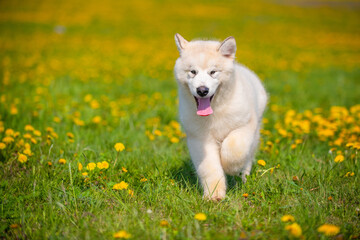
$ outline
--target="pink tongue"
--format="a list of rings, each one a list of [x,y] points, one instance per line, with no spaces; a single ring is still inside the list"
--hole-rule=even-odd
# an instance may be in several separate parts
[[[210,98],[197,98],[199,105],[198,104],[197,114],[200,116],[207,116],[213,113],[213,111],[210,105]]]

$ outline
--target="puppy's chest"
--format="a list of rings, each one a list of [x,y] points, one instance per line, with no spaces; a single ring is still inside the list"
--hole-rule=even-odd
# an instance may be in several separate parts
[[[230,132],[245,125],[248,121],[248,117],[243,115],[230,114],[226,115],[222,115],[218,114],[220,115],[215,115],[212,120],[210,125],[210,129],[209,129],[211,134],[217,141],[221,142],[227,137]]]

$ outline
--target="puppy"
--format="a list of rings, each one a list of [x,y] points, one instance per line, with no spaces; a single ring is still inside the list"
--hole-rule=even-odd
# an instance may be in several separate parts
[[[246,183],[246,177],[250,173],[259,140],[262,117],[267,101],[267,94],[260,80],[255,73],[244,66],[235,62],[236,43],[233,37],[226,38],[223,42],[211,41],[187,41],[181,35],[175,34],[175,42],[180,54],[175,65],[175,76],[178,84],[179,106],[179,117],[187,136],[187,143],[191,158],[204,191],[204,198],[215,200],[224,199],[226,192],[226,174],[235,175],[242,173],[242,181]]]

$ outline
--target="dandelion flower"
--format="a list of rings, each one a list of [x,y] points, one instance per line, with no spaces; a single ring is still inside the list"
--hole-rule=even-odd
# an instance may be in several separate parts
[[[83,176],[87,176],[89,174],[87,172],[83,172],[82,175]]]
[[[38,130],[34,130],[33,133],[34,135],[40,137],[41,136],[41,132]]]
[[[33,126],[29,125],[26,125],[25,127],[25,131],[34,131],[35,130]]]
[[[259,165],[264,167],[266,164],[267,163],[263,160],[259,160],[257,161],[258,165]]]
[[[294,222],[295,220],[295,218],[291,215],[283,215],[285,216],[281,217],[281,221],[284,222]]]
[[[22,163],[28,162],[26,161],[28,160],[26,155],[19,153],[18,157],[18,161]]]
[[[124,230],[120,230],[122,231],[119,231],[115,233],[114,233],[113,237],[116,238],[129,239],[131,236],[132,235]]]
[[[100,164],[102,164],[102,168],[104,169],[108,169],[109,167],[109,163],[106,161],[104,161]]]
[[[169,222],[165,220],[161,220],[160,222],[160,226],[163,227],[168,227],[169,226]]]
[[[128,170],[124,167],[122,167],[122,171],[124,172],[128,172]]]
[[[55,123],[60,123],[61,121],[62,120],[58,117],[54,117],[53,120]]]
[[[128,183],[127,183],[123,181],[122,181],[119,183],[114,185],[113,188],[114,190],[118,190],[127,189],[128,187]]]
[[[27,133],[22,136],[26,139],[31,139],[32,137],[32,135],[28,133]]]
[[[6,148],[6,144],[2,142],[0,142],[0,150],[1,150]]]
[[[60,158],[58,162],[61,164],[65,164],[66,162],[66,160],[62,158],[61,159]]]
[[[178,143],[179,142],[179,138],[173,137],[170,139],[170,142],[174,143]]]
[[[343,155],[337,155],[334,160],[336,163],[339,163],[344,161],[345,159]]]
[[[92,120],[93,123],[97,124],[101,123],[102,119],[100,116],[95,116]]]
[[[102,169],[103,167],[102,168],[102,164],[103,163],[100,162],[96,163],[97,167],[97,168]]]
[[[125,148],[124,144],[119,142],[120,143],[116,143],[114,147],[118,153],[119,152],[120,152],[124,150]]]
[[[8,136],[13,136],[14,134],[14,130],[12,129],[8,129],[5,131],[5,135]]]
[[[1,140],[5,143],[9,143],[14,142],[14,138],[10,137],[11,136],[7,136],[5,137]]]
[[[289,231],[290,235],[294,236],[295,237],[300,237],[302,235],[302,231],[301,226],[296,223],[295,223],[285,226],[285,230]]]
[[[337,226],[330,224],[324,224],[318,228],[317,231],[324,234],[324,235],[329,236],[333,236],[339,233],[340,232],[340,228]]]
[[[250,195],[248,193],[244,193],[242,196],[245,198],[246,198]]]
[[[154,132],[154,134],[158,136],[162,136],[162,132],[159,130],[157,128]]]
[[[23,152],[25,154],[29,156],[32,156],[33,154],[30,148],[26,148]]]
[[[49,161],[47,164],[49,165],[47,166],[52,166],[52,162]]]
[[[97,165],[94,163],[92,162],[88,164],[86,168],[90,171],[94,170],[95,169]]]
[[[66,133],[67,137],[68,137],[72,139],[74,138],[74,134],[70,132],[68,132]]]
[[[207,218],[205,214],[203,213],[199,213],[195,214],[194,218],[199,221],[205,221]]]
[[[80,172],[83,168],[83,165],[80,163],[78,163],[78,169]]]

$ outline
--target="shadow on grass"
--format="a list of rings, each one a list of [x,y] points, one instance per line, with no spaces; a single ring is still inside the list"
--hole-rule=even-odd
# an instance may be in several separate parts
[[[194,168],[190,159],[186,159],[181,163],[183,164],[170,170],[170,173],[173,179],[183,187],[183,188],[188,189],[192,189],[194,188],[201,192],[201,187],[197,177],[196,172]]]

